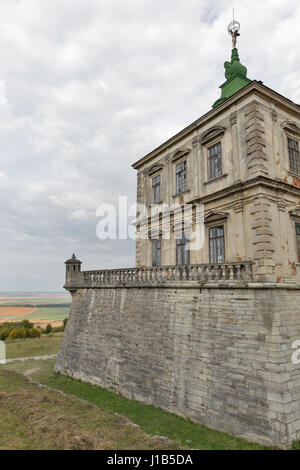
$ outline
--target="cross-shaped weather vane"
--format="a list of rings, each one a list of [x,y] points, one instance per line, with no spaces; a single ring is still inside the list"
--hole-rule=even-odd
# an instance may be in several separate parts
[[[229,24],[228,28],[228,32],[232,37],[232,46],[233,50],[235,47],[236,49],[237,37],[241,35],[239,33],[240,27],[240,23],[234,20],[234,10],[233,8],[233,21]]]

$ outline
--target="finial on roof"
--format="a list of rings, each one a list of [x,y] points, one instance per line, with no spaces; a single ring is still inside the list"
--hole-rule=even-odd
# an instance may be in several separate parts
[[[234,20],[234,10],[233,8],[233,21],[229,24],[228,28],[228,32],[232,37],[232,49],[236,49],[237,37],[241,35],[239,33],[240,27],[240,23]]]
[[[77,259],[74,253],[73,253],[72,257],[65,262],[65,264],[82,264],[80,260]]]
[[[225,70],[225,74],[226,82],[220,87],[222,91],[221,98],[216,101],[213,105],[213,108],[217,107],[220,104],[250,83],[252,81],[247,78],[247,68],[240,63],[238,51],[236,47],[237,37],[241,35],[239,34],[240,26],[239,22],[235,21],[233,13],[233,21],[229,24],[228,28],[228,32],[232,37],[232,49],[231,60],[229,63],[228,61],[224,63]]]

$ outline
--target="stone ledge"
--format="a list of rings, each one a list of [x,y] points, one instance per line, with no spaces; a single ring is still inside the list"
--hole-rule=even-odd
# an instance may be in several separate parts
[[[127,283],[116,285],[115,284],[97,285],[93,286],[84,284],[75,286],[76,285],[69,286],[65,285],[64,288],[70,291],[75,291],[78,289],[120,289],[127,288],[125,289],[159,288],[182,289],[200,289],[204,288],[211,289],[277,289],[300,290],[300,283],[283,283],[261,282],[247,282],[243,281],[225,282],[218,282],[212,281],[203,283],[196,281],[181,281],[179,282],[168,282],[164,283],[162,282],[154,283],[156,282],[142,283]]]

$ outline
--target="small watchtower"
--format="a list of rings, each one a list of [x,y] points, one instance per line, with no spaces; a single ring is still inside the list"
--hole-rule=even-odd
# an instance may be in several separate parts
[[[65,262],[66,268],[66,279],[64,288],[71,291],[70,287],[71,288],[74,283],[75,285],[77,280],[78,282],[78,278],[80,271],[81,273],[81,266],[82,262],[76,258],[75,254],[73,254],[72,257]]]

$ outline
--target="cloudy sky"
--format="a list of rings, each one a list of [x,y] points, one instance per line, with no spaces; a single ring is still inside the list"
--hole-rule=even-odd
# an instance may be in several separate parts
[[[61,290],[64,278],[64,262],[74,251],[83,262],[83,270],[134,266],[134,241],[100,241],[96,236],[96,210],[99,204],[115,202],[119,195],[127,195],[131,202],[135,200],[136,176],[131,164],[209,110],[212,104],[220,95],[219,86],[224,80],[223,61],[230,59],[231,41],[226,28],[232,17],[232,6],[236,7],[236,17],[241,23],[241,35],[238,46],[241,60],[248,68],[248,78],[257,79],[300,104],[300,0],[241,0],[235,4],[222,0],[62,0],[0,0],[0,215],[0,291]]]

